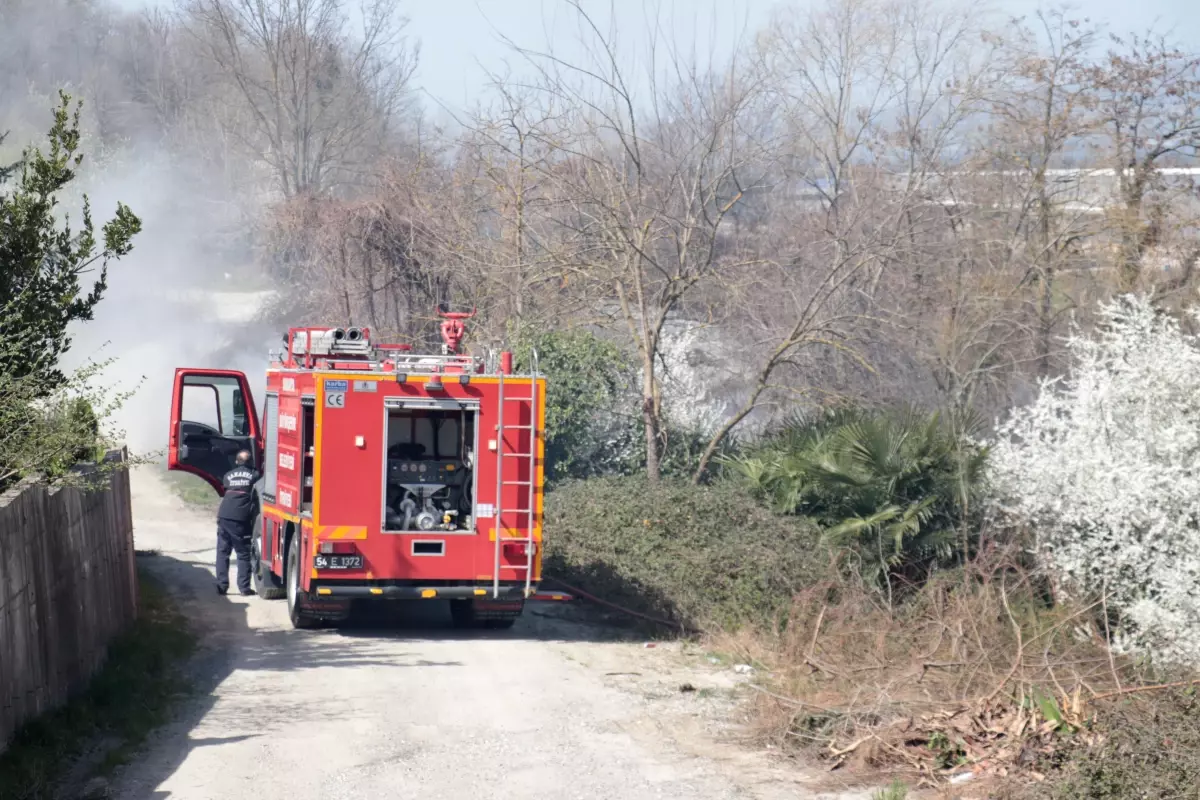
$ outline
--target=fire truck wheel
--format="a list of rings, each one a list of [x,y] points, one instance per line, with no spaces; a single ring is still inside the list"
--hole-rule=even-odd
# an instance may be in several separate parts
[[[300,587],[300,580],[299,535],[295,534],[289,543],[286,574],[288,611],[293,626],[300,629],[317,627],[319,621],[311,615],[305,613],[300,609],[300,605],[306,594]]]
[[[470,600],[450,600],[450,606],[452,621],[455,628],[465,629],[478,627],[478,622],[475,615],[473,602]]]
[[[252,545],[252,570],[255,591],[260,598],[271,600],[285,597],[286,590],[270,571],[269,565],[262,563],[258,536],[253,538]]]
[[[479,628],[490,629],[510,629],[519,617],[521,612],[493,612],[484,617],[480,617],[472,600],[451,600],[451,613],[454,626],[461,629]]]

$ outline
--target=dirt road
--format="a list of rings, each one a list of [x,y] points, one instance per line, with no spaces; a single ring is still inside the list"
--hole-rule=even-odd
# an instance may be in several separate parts
[[[447,611],[430,603],[428,616],[383,628],[305,632],[290,629],[284,602],[214,594],[211,563],[216,533],[211,520],[177,501],[155,472],[137,471],[133,482],[136,544],[161,553],[143,560],[172,586],[203,631],[204,647],[193,668],[203,696],[152,741],[146,752],[115,778],[112,796],[134,800],[168,797],[172,800],[420,797],[426,800],[561,798],[638,800],[642,798],[867,798],[869,792],[821,793],[810,790],[801,775],[718,739],[736,675],[669,646],[647,649],[639,642],[618,641],[604,628],[528,612],[512,631],[463,633],[450,629]],[[680,680],[687,680],[700,691],[680,693]]]

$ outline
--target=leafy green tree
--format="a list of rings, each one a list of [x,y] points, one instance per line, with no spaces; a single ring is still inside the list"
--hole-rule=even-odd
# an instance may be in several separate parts
[[[79,103],[71,114],[71,97],[61,92],[45,152],[35,147],[25,148],[20,162],[0,169],[0,489],[24,477],[66,478],[76,463],[97,461],[108,442],[100,427],[132,392],[112,396],[95,383],[109,362],[91,363],[64,375],[58,361],[71,345],[66,331],[71,322],[90,320],[107,287],[108,263],[129,253],[142,222],[120,202],[115,217],[96,232],[86,195],[83,199],[82,223],[76,231],[59,208],[59,195],[75,178],[83,157],[80,150]]]
[[[36,376],[41,390],[48,393],[67,380],[57,365],[60,357],[70,348],[69,323],[90,319],[106,288],[108,263],[131,252],[133,238],[141,229],[141,220],[126,206],[118,202],[115,216],[100,229],[98,238],[86,195],[83,199],[82,221],[78,230],[72,229],[68,214],[58,219],[59,194],[75,179],[83,157],[80,148],[80,102],[71,114],[71,97],[60,91],[60,104],[55,111],[46,153],[35,147],[27,148],[18,164],[0,172],[0,297],[6,298],[0,310],[0,338],[9,345],[0,354],[0,373],[15,379]],[[10,183],[14,185],[9,193],[2,190]],[[85,275],[91,286],[84,290]]]

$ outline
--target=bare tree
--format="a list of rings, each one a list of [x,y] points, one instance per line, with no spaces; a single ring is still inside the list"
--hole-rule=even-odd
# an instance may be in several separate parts
[[[903,237],[909,268],[886,277],[880,295],[890,297],[912,348],[912,361],[926,368],[913,374],[936,388],[938,405],[960,412],[975,407],[999,413],[1037,376],[1053,373],[1055,344],[1062,317],[1084,305],[1089,293],[1102,293],[1093,245],[1103,207],[1092,172],[1086,168],[1091,121],[1092,94],[1086,79],[1087,51],[1096,34],[1087,25],[1057,11],[1039,14],[1033,26],[1017,19],[996,33],[977,29],[983,48],[991,51],[975,84],[975,109],[954,132],[955,142],[944,154],[945,169],[930,172],[940,213],[926,216],[922,235]],[[921,396],[915,381],[892,395]]]
[[[1105,144],[1116,178],[1121,209],[1115,220],[1120,244],[1117,285],[1122,292],[1137,288],[1147,253],[1166,239],[1171,203],[1172,183],[1160,168],[1192,164],[1200,152],[1200,56],[1183,50],[1169,43],[1165,36],[1151,34],[1126,38],[1112,37],[1113,46],[1102,63],[1090,67],[1089,75],[1096,93],[1096,120],[1105,134]],[[1183,281],[1189,280],[1200,252],[1192,251],[1185,256]],[[1195,188],[1189,179],[1182,190],[1188,194]]]
[[[361,197],[350,199],[305,194],[274,208],[266,246],[278,261],[276,273],[286,285],[296,288],[287,299],[289,314],[305,319],[331,315],[348,325],[366,325],[382,337],[433,347],[437,343],[429,323],[438,304],[471,294],[471,287],[479,282],[478,272],[462,270],[462,264],[447,257],[441,246],[447,210],[461,205],[462,195],[455,192],[453,171],[400,162],[383,165],[373,190]]]
[[[1020,282],[1039,287],[1036,308],[1036,362],[1041,375],[1049,374],[1052,344],[1057,322],[1066,308],[1056,307],[1055,298],[1063,293],[1058,283],[1059,274],[1069,264],[1082,238],[1089,234],[1084,216],[1071,214],[1072,200],[1080,199],[1078,175],[1066,174],[1064,180],[1055,180],[1053,168],[1066,166],[1072,153],[1082,151],[1093,126],[1086,113],[1094,98],[1086,73],[1088,52],[1096,39],[1097,29],[1058,10],[1049,13],[1037,12],[1035,29],[1020,23],[1011,25],[1003,42],[1010,82],[991,104],[995,128],[988,133],[993,142],[983,148],[994,172],[1014,171],[1017,180],[1003,184],[1019,188],[1012,210],[1009,255],[1028,264]]]
[[[352,34],[342,0],[184,0],[188,26],[248,109],[250,126],[229,131],[243,148],[270,167],[278,191],[286,197],[324,189],[359,178],[382,152],[407,98],[407,87],[416,65],[416,51],[403,37],[406,20],[398,13],[396,0],[367,0],[361,10],[364,29],[357,35]]]
[[[586,317],[586,292],[564,291],[571,282],[567,257],[560,251],[555,218],[556,198],[546,189],[554,182],[550,176],[564,155],[545,134],[559,123],[563,113],[538,92],[507,76],[492,74],[489,88],[494,102],[470,115],[455,115],[465,132],[456,145],[461,155],[459,168],[472,201],[465,206],[470,215],[448,229],[443,244],[448,256],[479,273],[486,286],[487,299],[479,306],[512,326],[545,327],[563,324],[572,317]]]
[[[646,73],[635,71],[618,51],[615,34],[602,31],[577,0],[568,0],[590,42],[590,63],[571,63],[553,54],[517,48],[538,71],[534,85],[547,107],[564,109],[562,116],[550,116],[532,132],[539,145],[552,148],[557,155],[543,173],[565,244],[557,257],[587,279],[598,306],[611,301],[639,356],[647,475],[657,481],[666,431],[661,388],[663,332],[669,319],[703,297],[698,290],[723,276],[740,273],[760,259],[741,250],[732,235],[734,210],[769,176],[756,110],[764,97],[761,75],[734,56],[726,66],[700,65],[660,43],[651,31]],[[665,50],[665,63],[655,56]]]
[[[740,408],[715,431],[699,461],[694,479],[700,481],[721,443],[772,392],[783,387],[776,377],[800,372],[814,350],[833,351],[865,364],[864,353],[854,340],[864,329],[881,321],[874,297],[888,270],[918,269],[931,230],[944,224],[938,177],[954,147],[961,145],[963,124],[980,110],[987,60],[970,58],[978,30],[968,12],[937,13],[919,4],[870,0],[835,0],[809,13],[785,12],[775,18],[761,45],[776,88],[774,107],[791,145],[767,235],[776,240],[750,315],[766,348],[755,354],[752,388]],[[779,241],[778,231],[791,232],[790,240]]]

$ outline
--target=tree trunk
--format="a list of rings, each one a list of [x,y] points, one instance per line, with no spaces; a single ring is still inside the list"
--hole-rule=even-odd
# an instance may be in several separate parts
[[[1037,347],[1037,360],[1040,377],[1048,377],[1051,371],[1051,354],[1054,323],[1053,298],[1055,271],[1053,264],[1048,264],[1044,267],[1042,282],[1042,293],[1039,312],[1039,331]]]
[[[1140,233],[1136,228],[1137,220],[1128,214],[1125,223],[1125,229],[1122,234],[1118,280],[1119,291],[1123,293],[1129,293],[1136,290],[1141,274],[1141,258]]]
[[[1038,317],[1037,362],[1038,373],[1042,377],[1047,377],[1050,373],[1050,357],[1052,346],[1051,341],[1053,333],[1053,297],[1055,273],[1056,244],[1052,243],[1051,226],[1052,209],[1046,183],[1046,166],[1049,162],[1050,145],[1046,145],[1042,164],[1035,178],[1039,201],[1038,259],[1042,262],[1041,277],[1041,294]]]
[[[347,262],[348,260],[344,241],[339,248],[339,255],[342,291],[342,297],[345,319],[344,325],[353,325],[352,309],[350,295],[350,279]]]
[[[712,436],[700,458],[692,478],[693,485],[700,485],[708,470],[709,465],[723,441],[727,438],[734,428],[754,410],[760,397],[766,389],[766,380],[763,374],[760,378],[750,396],[738,411]],[[773,366],[773,362],[764,369],[764,373],[768,375]]]
[[[644,397],[643,402],[643,411],[646,446],[646,469],[647,477],[650,482],[655,483],[659,481],[661,472],[659,446],[659,426],[657,416],[654,410],[655,400],[651,397]]]
[[[1135,292],[1142,276],[1143,258],[1151,238],[1150,233],[1143,221],[1143,211],[1147,181],[1142,165],[1132,165],[1134,175],[1128,184],[1122,181],[1123,202],[1120,250],[1120,262],[1118,268],[1118,278],[1119,290],[1123,293]]]
[[[646,459],[646,469],[647,477],[650,482],[658,482],[661,475],[660,447],[661,437],[660,402],[652,351],[643,357],[643,401],[642,408],[645,433]]]

